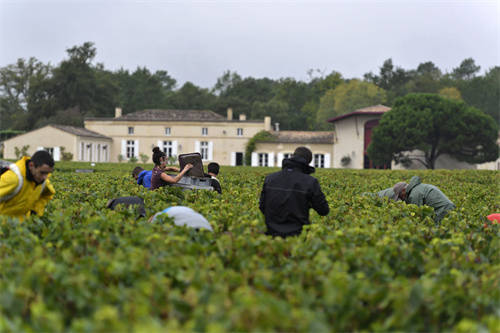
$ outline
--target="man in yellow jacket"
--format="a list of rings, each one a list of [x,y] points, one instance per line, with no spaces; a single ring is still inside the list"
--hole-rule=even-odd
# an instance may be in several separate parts
[[[54,160],[47,151],[38,151],[30,158],[25,156],[17,162],[10,165],[8,169],[0,177],[0,215],[6,215],[19,218],[22,221],[26,217],[34,213],[42,217],[46,204],[53,198],[55,191],[48,178],[53,171],[54,167]]]

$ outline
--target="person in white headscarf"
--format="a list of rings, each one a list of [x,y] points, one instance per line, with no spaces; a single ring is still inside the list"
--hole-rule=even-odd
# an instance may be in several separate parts
[[[153,215],[149,220],[149,222],[154,222],[158,220],[159,216],[165,214],[169,217],[173,219],[174,224],[178,226],[185,226],[190,228],[199,229],[205,229],[210,231],[214,231],[212,227],[205,217],[192,209],[188,207],[182,206],[171,206]]]

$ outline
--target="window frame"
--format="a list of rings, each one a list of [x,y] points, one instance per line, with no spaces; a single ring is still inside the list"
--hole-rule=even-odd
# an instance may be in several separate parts
[[[133,140],[126,140],[126,158],[129,159],[135,156],[135,141]]]
[[[209,142],[207,141],[201,141],[200,144],[200,153],[202,160],[208,160],[209,156]]]
[[[165,153],[167,158],[169,158],[173,156],[173,141],[169,140],[163,140],[162,144],[163,148],[163,152]]]
[[[314,167],[317,168],[325,168],[325,154],[318,153],[313,155]]]
[[[269,153],[258,153],[258,166],[261,167],[268,167],[269,165]]]
[[[46,151],[51,155],[49,156],[54,157],[54,147],[45,147],[42,149]]]

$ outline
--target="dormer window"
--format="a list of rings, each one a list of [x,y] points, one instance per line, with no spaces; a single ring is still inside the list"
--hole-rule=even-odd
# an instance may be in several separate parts
[[[208,128],[202,128],[202,136],[207,136],[208,134]]]
[[[133,135],[134,133],[134,127],[128,127],[128,133],[129,135]]]
[[[166,127],[165,130],[165,134],[166,136],[170,136],[171,134],[171,128],[170,127]]]

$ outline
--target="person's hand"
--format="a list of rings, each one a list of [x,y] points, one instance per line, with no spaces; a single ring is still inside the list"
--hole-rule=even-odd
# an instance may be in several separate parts
[[[185,170],[189,170],[189,169],[193,168],[193,165],[191,163],[187,163],[189,164],[186,164],[184,168]]]

